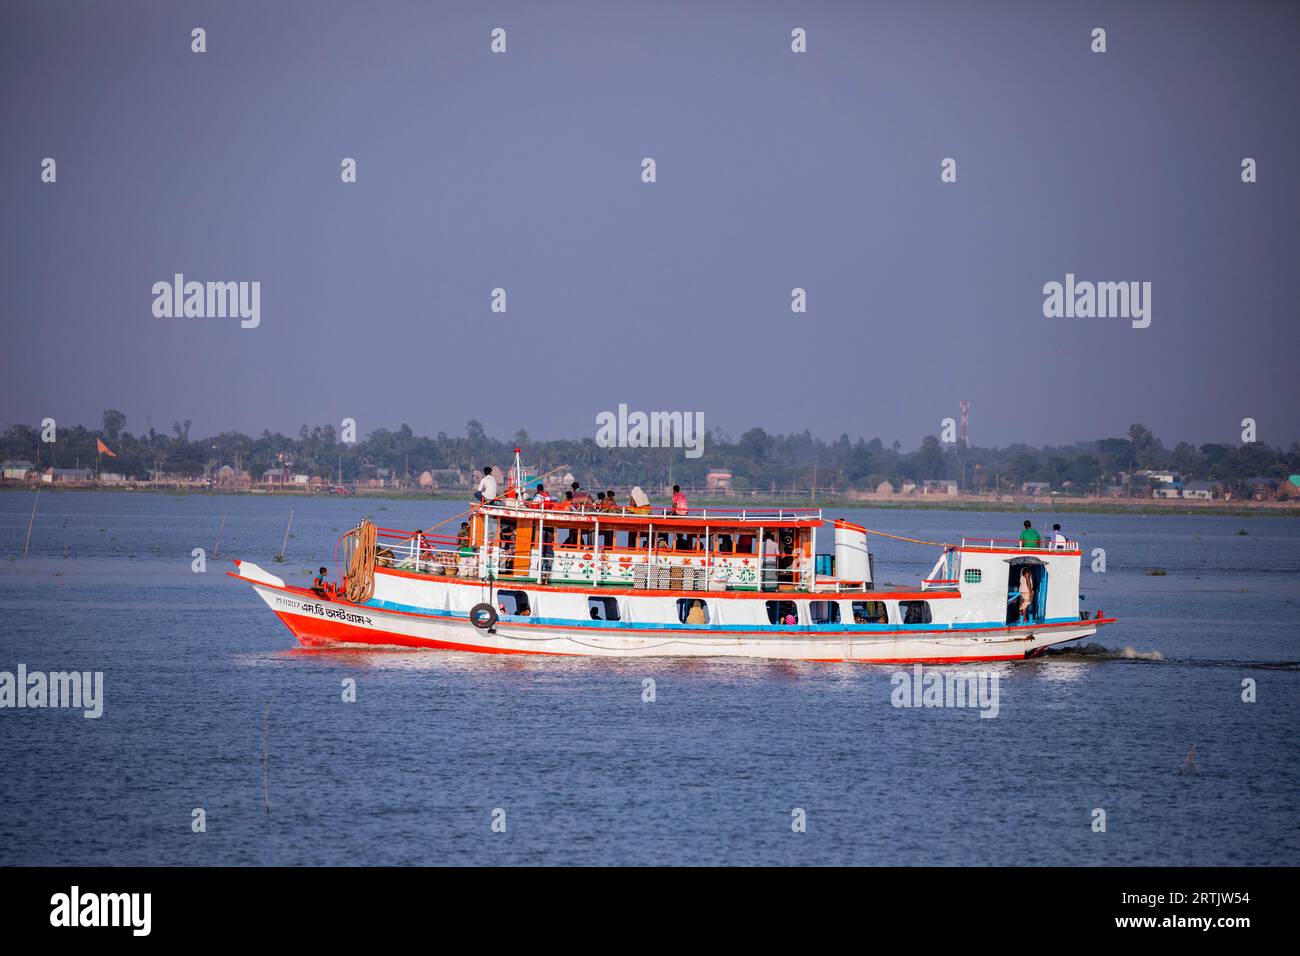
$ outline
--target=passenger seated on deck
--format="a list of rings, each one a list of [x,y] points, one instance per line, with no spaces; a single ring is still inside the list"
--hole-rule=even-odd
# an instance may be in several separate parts
[[[327,578],[328,571],[326,567],[320,567],[318,576],[313,580],[313,584],[311,590],[320,596],[325,597],[333,597],[333,589],[329,584]]]
[[[686,515],[688,512],[688,505],[686,496],[681,490],[679,485],[673,485],[672,507],[671,513],[675,515]]]
[[[1066,550],[1068,547],[1068,541],[1062,531],[1059,523],[1053,525],[1053,529],[1051,542],[1054,550]]]
[[[535,494],[532,500],[532,504],[541,508],[545,508],[554,501],[546,491],[542,483],[538,483],[535,487]]]
[[[641,514],[648,514],[650,511],[650,505],[649,498],[639,486],[635,486],[630,490],[629,501],[629,508],[632,513]]]
[[[1019,542],[1021,547],[1030,549],[1039,548],[1041,541],[1041,537],[1038,531],[1033,528],[1030,520],[1024,520],[1024,530],[1020,533]]]
[[[497,497],[497,483],[492,470],[492,466],[483,466],[483,477],[480,481],[474,497],[477,501],[485,503],[489,502]]]
[[[614,493],[611,489],[606,492],[606,499],[607,510],[613,511],[618,510],[618,507]]]

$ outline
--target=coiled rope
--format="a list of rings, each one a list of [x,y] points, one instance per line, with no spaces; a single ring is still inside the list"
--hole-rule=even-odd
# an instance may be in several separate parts
[[[348,600],[357,603],[365,603],[373,596],[377,538],[377,527],[370,521],[364,518],[360,525],[349,539],[351,551],[347,564],[346,593]]]

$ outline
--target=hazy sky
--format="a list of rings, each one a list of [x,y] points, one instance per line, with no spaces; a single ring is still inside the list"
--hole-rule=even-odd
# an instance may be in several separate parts
[[[969,398],[973,443],[1060,443],[1115,434],[1141,420],[1167,442],[1238,441],[1242,417],[1257,418],[1262,442],[1300,440],[1297,309],[1300,4],[1289,3],[648,2],[336,3],[4,3],[0,8],[0,318],[3,328],[0,424],[45,418],[94,425],[106,406],[125,411],[132,432],[192,418],[194,432],[283,430],[355,417],[362,434],[378,426],[458,433],[472,416],[501,438],[522,427],[538,438],[594,436],[596,413],[618,408],[703,411],[706,426],[900,439],[909,449]],[[261,327],[243,330],[236,319],[155,318],[151,286],[180,272],[189,280],[261,282]],[[1081,280],[1152,282],[1151,323],[1043,317],[1043,284],[1071,272]],[[1241,183],[1242,157],[1257,159],[1259,182]],[[791,288],[807,289],[808,313],[791,313]],[[207,29],[207,53],[191,53],[191,28]],[[342,158],[358,160],[358,182],[340,182]],[[489,311],[492,288],[506,288],[508,312]],[[807,29],[807,54],[790,51],[792,28]],[[1090,52],[1092,28],[1107,29],[1107,53]],[[939,182],[944,157],[957,159],[957,183]],[[507,53],[489,51],[492,28],[507,30]],[[41,183],[43,158],[57,159],[57,183]],[[641,182],[642,158],[656,159],[658,182]]]

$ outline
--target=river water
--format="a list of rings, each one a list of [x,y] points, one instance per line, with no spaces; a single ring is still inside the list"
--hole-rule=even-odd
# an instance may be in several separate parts
[[[1300,865],[1300,520],[1282,517],[1032,514],[1038,528],[1059,520],[1086,550],[1105,549],[1106,571],[1084,574],[1085,605],[1120,619],[1086,645],[1031,662],[995,666],[1000,702],[993,720],[973,708],[897,708],[890,702],[898,667],[764,662],[534,658],[437,652],[306,652],[250,590],[224,575],[237,555],[303,584],[363,514],[390,528],[428,527],[463,506],[426,501],[71,492],[40,495],[28,558],[22,557],[33,495],[0,493],[0,672],[102,671],[103,715],[91,720],[75,709],[0,709],[0,864],[1055,864]],[[933,540],[1016,535],[1019,514],[841,509],[830,512],[894,534]],[[873,538],[879,580],[913,584],[933,566],[935,549]],[[193,572],[193,548],[206,549],[206,571]],[[293,509],[284,563],[275,562]],[[343,701],[346,679],[355,681],[356,702]]]

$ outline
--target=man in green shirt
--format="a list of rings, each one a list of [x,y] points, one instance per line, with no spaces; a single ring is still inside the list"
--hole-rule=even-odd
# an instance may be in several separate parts
[[[1022,548],[1033,549],[1040,547],[1041,538],[1039,532],[1033,528],[1030,520],[1024,520],[1024,530],[1020,533],[1019,540]]]

